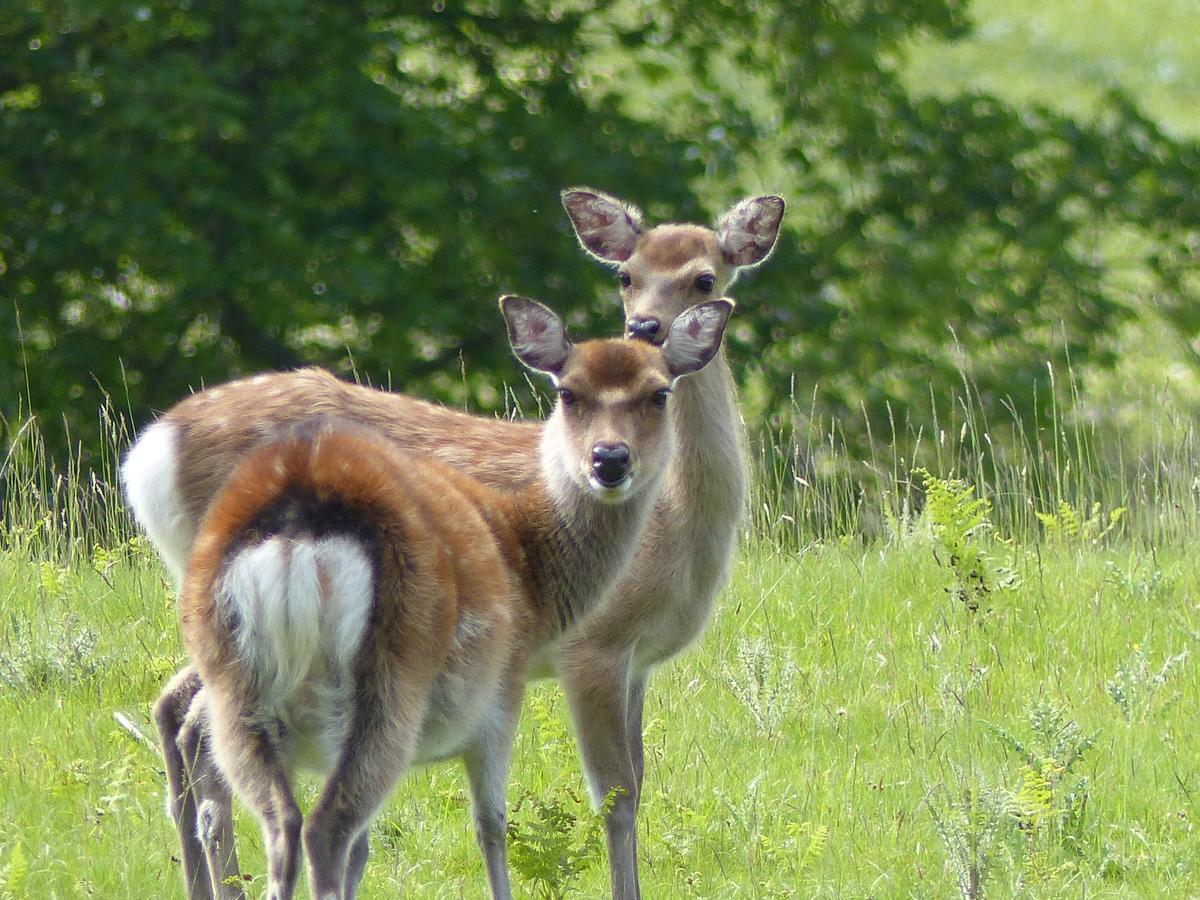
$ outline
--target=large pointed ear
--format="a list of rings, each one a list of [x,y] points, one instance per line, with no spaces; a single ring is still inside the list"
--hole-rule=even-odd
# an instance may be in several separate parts
[[[561,373],[571,348],[563,323],[559,316],[547,307],[536,301],[512,295],[500,297],[499,305],[507,324],[510,344],[515,355],[523,364],[535,371],[557,378]]]
[[[632,255],[638,238],[641,234],[641,212],[635,207],[602,193],[580,188],[564,190],[561,198],[579,241],[587,252],[605,262],[618,263],[625,261]]]
[[[785,209],[785,202],[780,196],[768,195],[742,201],[726,212],[718,220],[715,227],[719,245],[726,262],[737,267],[754,266],[764,261],[770,254],[775,244]]]
[[[676,378],[702,369],[718,352],[728,319],[736,304],[728,297],[695,305],[686,310],[675,319],[662,346],[662,350],[672,376]]]

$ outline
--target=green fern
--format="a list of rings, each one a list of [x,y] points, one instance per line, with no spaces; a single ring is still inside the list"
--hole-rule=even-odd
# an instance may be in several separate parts
[[[14,900],[26,896],[24,885],[30,868],[21,843],[15,843],[9,853],[8,859],[3,868],[0,868],[0,900]]]
[[[567,802],[555,796],[545,800],[526,793],[513,808],[507,830],[511,865],[523,880],[529,883],[538,897],[556,900],[566,897],[577,880],[601,859],[603,845],[602,830],[604,814],[612,805],[614,794],[607,798],[599,813],[593,813],[583,798],[568,789],[563,792]]]
[[[921,479],[926,499],[923,515],[935,544],[935,560],[952,572],[954,582],[946,589],[971,612],[976,612],[992,593],[1013,586],[1016,575],[1009,569],[996,566],[982,548],[978,537],[991,528],[990,518],[991,504],[988,499],[976,496],[974,489],[969,483],[959,479],[945,479],[932,475],[927,469],[917,468],[913,473]]]

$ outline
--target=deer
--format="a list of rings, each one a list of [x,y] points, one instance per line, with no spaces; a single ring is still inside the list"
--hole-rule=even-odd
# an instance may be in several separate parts
[[[746,455],[734,381],[722,349],[710,364],[675,388],[673,425],[677,450],[634,560],[602,612],[591,617],[569,638],[543,648],[530,663],[533,676],[557,675],[564,685],[592,801],[603,810],[613,897],[639,898],[635,825],[644,775],[642,717],[650,673],[687,647],[704,630],[729,575],[746,494]],[[539,423],[479,418],[413,398],[349,384],[322,370],[309,369],[256,377],[194,394],[141,433],[121,468],[125,491],[136,517],[177,579],[184,568],[201,516],[232,469],[261,443],[311,417],[331,414],[375,429],[398,447],[423,452],[495,486],[520,486],[538,450]],[[742,271],[763,264],[773,250],[785,210],[783,199],[769,195],[742,200],[719,217],[712,228],[694,224],[646,225],[637,207],[595,190],[578,188],[564,191],[561,199],[580,244],[588,254],[617,270],[628,338],[660,346],[678,317],[693,304],[724,293]],[[202,682],[193,672],[184,672],[162,698],[154,714],[167,753],[173,753],[181,737],[196,780],[210,770],[202,730],[185,726],[187,711]],[[198,836],[195,805],[184,782],[182,757],[167,765],[169,808],[181,832],[185,872],[196,870],[206,852]],[[203,831],[237,870],[231,831],[220,823]]]
[[[408,452],[374,429],[334,416],[317,416],[259,446],[237,465],[202,517],[184,573],[179,602],[180,629],[193,666],[181,677],[200,679],[184,719],[203,734],[218,775],[191,782],[202,826],[233,790],[254,812],[263,828],[270,900],[289,900],[295,893],[303,847],[313,898],[339,900],[355,896],[368,854],[367,825],[407,767],[456,756],[464,759],[472,790],[476,829],[493,897],[510,898],[505,849],[505,784],[528,662],[538,649],[560,640],[596,611],[633,556],[674,450],[675,436],[667,401],[675,387],[716,357],[733,303],[722,299],[696,305],[677,318],[661,347],[617,339],[571,344],[559,316],[537,302],[508,295],[500,300],[514,354],[526,367],[551,378],[559,398],[539,434],[533,472],[518,489],[501,489],[427,455]],[[241,891],[219,857],[210,854],[190,885],[193,896],[237,896]],[[325,779],[313,809],[303,817],[291,789],[298,770],[313,770]],[[169,704],[177,697],[172,683],[163,696]]]

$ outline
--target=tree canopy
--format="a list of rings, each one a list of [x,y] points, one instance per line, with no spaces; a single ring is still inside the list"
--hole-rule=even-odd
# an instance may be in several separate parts
[[[493,301],[505,290],[534,296],[569,314],[580,332],[617,332],[619,317],[610,276],[579,253],[557,201],[560,188],[585,183],[645,205],[653,219],[707,220],[741,195],[769,190],[785,194],[791,204],[777,256],[745,286],[733,349],[762,414],[781,408],[792,382],[821,385],[824,410],[834,416],[862,408],[879,420],[895,409],[928,409],[930,392],[972,379],[985,405],[1026,407],[1048,360],[1105,361],[1107,334],[1149,297],[1183,333],[1200,328],[1191,270],[1200,240],[1200,151],[1167,137],[1121,97],[1088,123],[982,96],[913,98],[897,75],[905,39],[925,31],[952,37],[969,28],[961,0],[730,4],[703,0],[683,8],[655,2],[502,0],[394,6],[380,2],[137,3],[101,1],[7,4],[0,12],[0,191],[0,404],[8,417],[30,404],[60,447],[66,429],[88,442],[102,390],[114,393],[140,422],[193,387],[261,369],[320,363],[477,408],[501,406],[501,383],[516,380]]]

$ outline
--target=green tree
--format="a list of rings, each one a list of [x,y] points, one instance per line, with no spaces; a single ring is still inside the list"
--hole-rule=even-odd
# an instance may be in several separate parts
[[[367,375],[460,401],[469,393],[498,404],[497,375],[514,378],[494,301],[503,290],[533,294],[567,312],[587,307],[604,275],[579,254],[557,200],[564,184],[616,184],[694,212],[681,151],[654,129],[628,120],[609,102],[586,102],[574,78],[582,27],[603,3],[557,5],[511,1],[390,5],[377,2],[66,2],[0,6],[0,287],[5,350],[0,356],[0,401],[10,417],[26,392],[60,450],[64,420],[77,437],[91,438],[100,386],[129,401],[138,419],[167,406],[192,386],[255,370],[314,362],[351,364]],[[608,331],[619,322],[615,304],[601,310]],[[459,380],[459,355],[474,384]]]
[[[656,28],[624,67],[629,77],[650,87],[669,131],[690,142],[689,153],[705,162],[705,196],[772,188],[787,194],[789,237],[759,274],[737,321],[747,327],[739,356],[759,369],[768,405],[785,406],[793,376],[805,401],[813,383],[821,384],[819,413],[841,421],[853,439],[863,439],[861,406],[872,423],[886,428],[889,404],[898,417],[928,420],[931,392],[946,405],[966,374],[976,385],[986,414],[1007,418],[1007,402],[1025,418],[1034,414],[1035,388],[1047,394],[1047,362],[1108,365],[1109,337],[1119,323],[1154,302],[1185,335],[1200,330],[1199,284],[1189,277],[1200,241],[1200,148],[1168,138],[1127,99],[1114,95],[1094,121],[1081,123],[1042,108],[1015,108],[991,97],[914,98],[899,79],[906,41],[922,33],[952,39],[968,33],[967,4],[961,0],[830,0],[752,4],[738,16],[721,0],[701,0],[655,20]],[[681,66],[688,79],[670,77]]]

